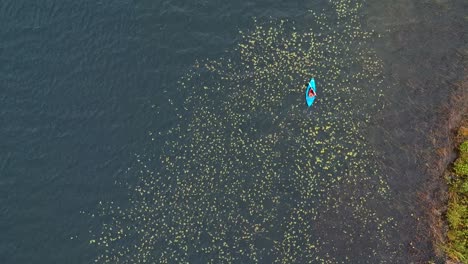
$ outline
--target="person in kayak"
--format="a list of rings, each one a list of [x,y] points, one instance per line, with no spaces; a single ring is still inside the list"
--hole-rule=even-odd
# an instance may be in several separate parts
[[[313,89],[309,89],[308,96],[310,97],[314,97],[315,95],[315,91],[314,93]]]

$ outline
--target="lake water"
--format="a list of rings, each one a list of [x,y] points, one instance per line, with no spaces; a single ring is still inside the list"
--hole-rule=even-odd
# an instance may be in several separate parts
[[[462,54],[466,53],[466,5],[461,1],[256,1],[252,2],[184,1],[120,1],[109,3],[86,1],[45,1],[39,3],[5,0],[0,5],[0,202],[0,263],[89,263],[94,261],[114,263],[165,262],[306,263],[404,263],[435,260],[427,234],[428,229],[417,194],[431,178],[424,166],[425,157],[431,154],[430,134],[440,121],[439,109],[446,102],[463,73]],[[305,109],[303,89],[311,76],[316,76],[319,97],[312,109]]]

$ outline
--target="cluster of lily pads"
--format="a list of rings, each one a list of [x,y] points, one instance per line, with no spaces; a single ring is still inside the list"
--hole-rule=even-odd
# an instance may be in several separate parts
[[[388,199],[388,187],[384,176],[377,165],[375,153],[366,141],[365,130],[371,116],[378,111],[383,88],[382,63],[369,46],[376,34],[366,31],[361,27],[360,0],[329,0],[329,9],[319,13],[308,12],[301,23],[285,20],[254,23],[254,28],[241,34],[242,38],[237,47],[219,59],[198,61],[180,81],[180,86],[187,98],[177,112],[179,123],[167,131],[150,133],[153,140],[160,141],[163,148],[156,159],[143,155],[138,159],[139,165],[130,171],[139,181],[130,187],[130,199],[127,206],[103,203],[99,214],[105,223],[91,242],[100,250],[95,262],[107,263],[333,263],[358,261],[376,263],[390,262],[397,251],[388,240],[393,224],[392,219],[380,214],[376,205]],[[310,77],[315,77],[318,97],[313,107],[308,109],[305,103],[304,92]]]

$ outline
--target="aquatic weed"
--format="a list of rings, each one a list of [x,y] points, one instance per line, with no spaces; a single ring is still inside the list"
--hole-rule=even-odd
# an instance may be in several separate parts
[[[387,239],[393,219],[376,213],[375,203],[387,199],[388,189],[386,181],[376,162],[377,157],[366,141],[364,131],[372,115],[380,109],[379,101],[382,94],[382,62],[368,46],[373,34],[362,29],[359,18],[360,1],[330,0],[331,14],[311,11],[307,15],[314,25],[299,28],[293,20],[254,22],[255,26],[250,32],[240,32],[242,39],[235,49],[219,59],[198,61],[178,84],[187,96],[177,115],[180,123],[164,133],[150,133],[164,137],[162,155],[156,159],[138,159],[139,166],[133,170],[140,182],[131,188],[130,205],[124,208],[109,204],[102,207],[101,215],[111,217],[91,242],[102,250],[96,261],[107,263],[169,262],[188,263],[194,259],[208,263],[271,262],[276,263],[317,262],[326,263],[349,262],[351,258],[376,258],[382,250],[386,253],[385,258],[391,260],[394,249]],[[312,110],[306,108],[303,96],[305,86],[312,75],[318,82],[318,98]],[[147,165],[156,163],[160,169],[156,171],[150,170]],[[347,212],[348,219],[342,219],[343,212]]]

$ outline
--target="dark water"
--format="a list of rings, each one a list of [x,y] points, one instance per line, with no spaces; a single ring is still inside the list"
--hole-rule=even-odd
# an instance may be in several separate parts
[[[148,131],[165,129],[173,125],[176,118],[168,99],[177,100],[176,80],[198,59],[217,57],[239,40],[238,30],[252,28],[252,16],[262,19],[294,18],[304,14],[306,9],[320,9],[320,2],[288,1],[223,2],[219,1],[117,1],[110,3],[87,1],[45,1],[38,3],[4,0],[0,5],[0,263],[89,263],[97,256],[97,249],[89,244],[90,219],[80,211],[92,211],[101,200],[125,201],[127,192],[114,182],[130,175],[124,173],[135,160],[133,155],[148,152]],[[370,3],[366,8],[369,23],[374,24],[383,33],[389,33],[376,45],[396,88],[386,94],[403,100],[388,100],[389,105],[373,132],[374,143],[387,153],[386,165],[394,169],[392,190],[402,198],[394,204],[401,209],[394,214],[402,223],[399,230],[403,246],[413,240],[418,230],[410,229],[416,222],[406,218],[408,213],[419,213],[413,194],[426,179],[412,147],[427,148],[424,131],[428,131],[437,114],[421,106],[443,104],[450,90],[438,97],[430,95],[460,78],[461,72],[457,50],[465,43],[461,13],[467,9],[461,3],[428,1],[392,1],[392,3]],[[409,259],[413,249],[404,246],[399,254]],[[417,249],[421,254],[432,257],[427,244]],[[409,79],[413,80],[420,89],[407,89]],[[155,119],[155,107],[160,114]]]

